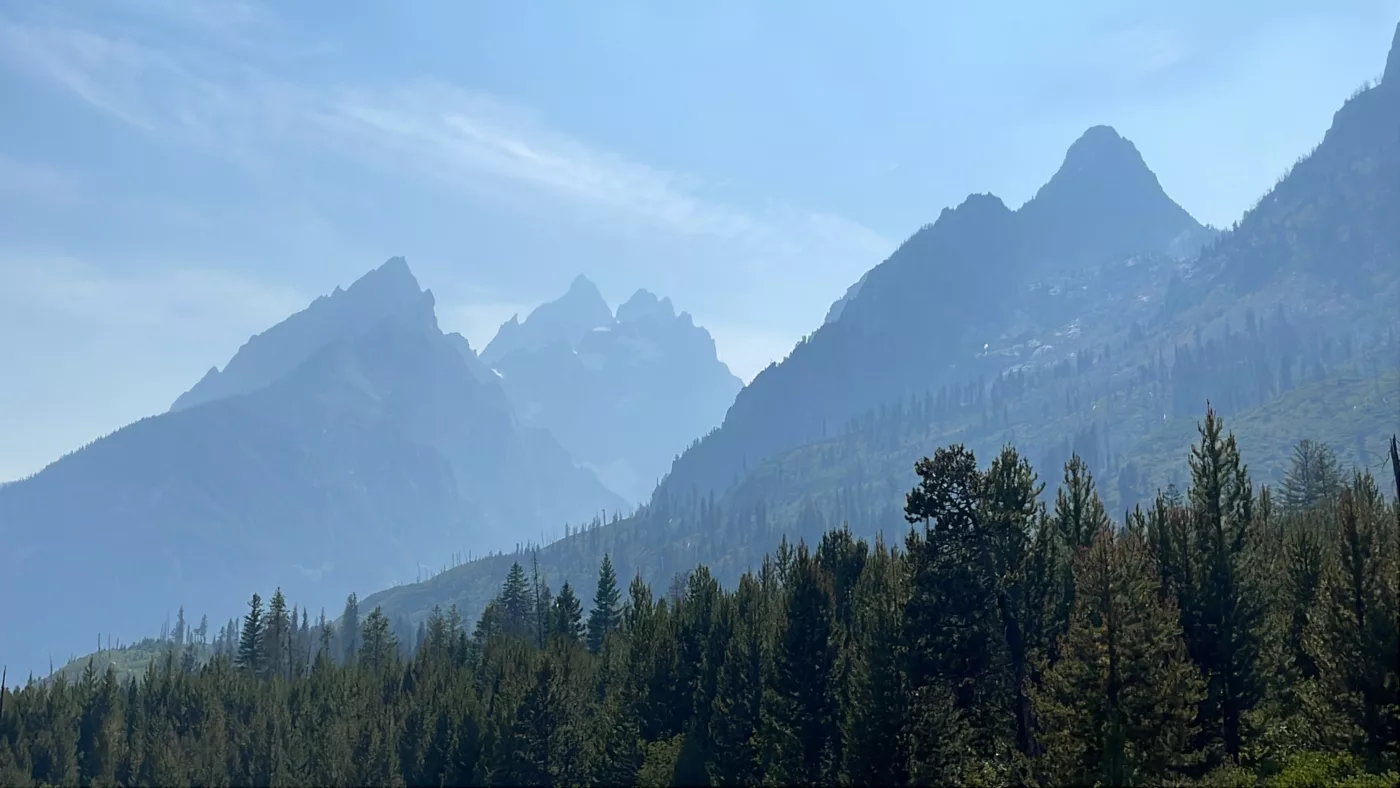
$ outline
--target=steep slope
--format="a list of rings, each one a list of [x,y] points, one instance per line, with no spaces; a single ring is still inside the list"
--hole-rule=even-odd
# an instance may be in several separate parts
[[[1066,265],[1073,267],[1114,262],[1139,254],[1162,251],[1180,257],[1195,255],[1209,233],[1163,191],[1155,174],[1146,165],[1136,147],[1109,126],[1093,126],[1071,145],[1059,170],[1017,213],[1030,245],[1024,253],[1050,273]]]
[[[696,486],[665,485],[639,515],[583,532],[526,556],[497,556],[466,564],[423,582],[387,590],[366,600],[410,621],[437,605],[457,604],[469,618],[497,591],[511,560],[536,560],[551,583],[590,583],[602,554],[609,553],[620,576],[636,572],[655,584],[701,561],[729,582],[773,547],[781,535],[811,538],[826,528],[848,522],[859,534],[902,534],[901,497],[913,483],[912,461],[940,445],[962,441],[985,458],[1006,442],[1014,442],[1053,489],[1070,451],[1087,458],[1114,512],[1186,478],[1185,452],[1208,399],[1222,412],[1258,482],[1278,482],[1284,469],[1275,461],[1303,437],[1329,443],[1348,466],[1373,466],[1384,459],[1384,439],[1400,430],[1400,314],[1395,307],[1400,269],[1393,206],[1400,157],[1394,113],[1398,81],[1357,94],[1337,115],[1324,141],[1241,221],[1192,262],[1133,259],[1059,278],[1053,288],[1033,281],[1007,293],[1059,329],[1012,328],[977,344],[979,361],[999,370],[979,382],[975,372],[914,398],[892,398],[830,428],[831,436],[729,470],[734,483],[713,501]],[[1007,221],[1007,211],[986,200],[979,210],[989,226]],[[848,307],[855,307],[878,282],[877,268]],[[840,369],[808,381],[815,387],[853,373]],[[850,312],[818,332],[818,337],[847,322]],[[1363,291],[1350,284],[1360,277],[1371,284]]]
[[[1168,257],[1207,233],[1165,194],[1132,145],[1107,127],[1094,127],[1073,144],[1060,170],[1036,196],[1018,211],[1011,211],[994,195],[975,194],[916,233],[882,263],[870,271],[834,312],[838,314],[796,347],[785,361],[762,372],[737,398],[721,429],[678,460],[666,484],[675,489],[723,490],[748,467],[777,452],[828,436],[843,421],[878,404],[933,389],[949,382],[996,374],[1002,366],[976,354],[982,345],[1013,329],[1046,328],[1035,296],[1022,296],[1024,285],[1135,256]],[[1110,210],[1110,221],[1096,221],[1095,211]]]
[[[352,284],[347,290],[336,289],[331,295],[317,298],[309,307],[250,339],[221,370],[213,368],[190,390],[177,399],[171,410],[179,410],[223,398],[256,391],[289,373],[319,349],[336,340],[372,328],[381,320],[420,300],[421,290],[403,257],[393,257]]]
[[[549,434],[517,424],[498,384],[482,382],[467,364],[465,342],[438,331],[431,293],[421,291],[397,311],[312,349],[292,371],[246,394],[228,396],[142,420],[54,463],[32,479],[0,489],[0,536],[7,548],[0,560],[0,591],[17,600],[43,587],[45,601],[66,611],[63,617],[50,616],[48,605],[20,605],[6,620],[1,662],[38,668],[48,647],[63,655],[88,643],[99,630],[128,638],[148,629],[168,608],[183,604],[191,613],[236,611],[252,587],[268,592],[278,584],[310,603],[335,605],[351,590],[363,591],[415,576],[421,563],[437,566],[450,554],[502,550],[623,505],[588,471],[577,467]],[[257,349],[262,358],[286,358],[264,338]],[[301,336],[282,325],[259,336]],[[309,325],[304,313],[288,323]]]
[[[593,328],[611,324],[613,317],[611,310],[593,283],[581,274],[572,283],[567,293],[559,299],[539,306],[529,314],[523,323],[517,315],[502,325],[497,334],[481,353],[481,360],[491,367],[511,353],[539,351],[559,341],[571,345]]]
[[[646,500],[675,457],[699,436],[717,426],[742,384],[717,357],[713,338],[686,313],[677,314],[671,302],[641,289],[602,322],[590,309],[588,321],[578,320],[546,342],[542,333],[533,335],[541,342],[507,352],[492,364],[523,423],[550,430],[578,461],[595,471],[608,487],[633,504]],[[537,325],[537,316],[584,312],[568,304],[578,305],[581,276],[567,295],[536,310],[524,324],[508,323],[501,328],[502,336]],[[489,347],[499,347],[500,337]]]
[[[1335,113],[1331,127],[1311,155],[1299,161],[1284,179],[1237,223],[1237,227],[1206,250],[1201,257],[1201,286],[1229,284],[1215,293],[1218,302],[1269,291],[1300,307],[1337,309],[1336,299],[1373,303],[1378,289],[1393,285],[1400,267],[1400,149],[1400,78],[1358,92]],[[1394,73],[1398,56],[1393,49],[1386,70]],[[1392,308],[1396,302],[1378,302]]]

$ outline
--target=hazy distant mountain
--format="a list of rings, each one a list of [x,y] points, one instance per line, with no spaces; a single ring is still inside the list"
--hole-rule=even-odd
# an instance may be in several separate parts
[[[518,423],[494,375],[484,375],[465,339],[439,331],[431,292],[421,291],[402,260],[397,259],[252,339],[221,372],[208,375],[172,412],[139,421],[54,463],[31,479],[0,489],[0,523],[4,524],[5,557],[0,559],[0,588],[12,598],[26,598],[37,588],[65,614],[53,618],[47,605],[22,605],[6,617],[1,661],[38,667],[46,647],[63,655],[89,644],[99,630],[129,636],[151,630],[162,610],[184,604],[191,614],[235,612],[253,589],[268,593],[278,584],[309,604],[337,604],[349,593],[414,579],[420,562],[438,570],[452,554],[507,549],[623,506],[589,471],[577,467],[550,434]]]
[[[258,390],[289,373],[313,354],[331,342],[374,329],[382,319],[408,308],[421,300],[422,292],[403,257],[394,257],[344,290],[337,288],[331,295],[319,297],[309,307],[247,341],[221,371],[214,367],[190,390],[177,399],[171,410],[179,410],[226,397]]]
[[[1134,145],[1108,126],[1096,126],[1087,130],[1069,149],[1059,170],[1016,214],[1027,260],[1048,272],[1112,262],[1147,253],[1166,253],[1178,257],[1193,256],[1208,238],[1210,233],[1163,191],[1155,174],[1149,169]]]
[[[572,283],[567,293],[557,300],[543,304],[531,312],[522,324],[516,315],[500,327],[497,334],[481,353],[481,360],[488,365],[494,365],[509,354],[520,351],[529,352],[541,350],[554,343],[561,342],[573,346],[595,327],[611,325],[614,314],[593,283],[581,274]]]
[[[1017,321],[1035,320],[1038,306],[1017,294],[1016,285],[1061,277],[1064,273],[1134,257],[1167,259],[1191,253],[1211,235],[1165,194],[1133,145],[1108,127],[1093,127],[1071,146],[1060,169],[1026,206],[1012,212],[994,195],[974,194],[913,235],[884,262],[869,271],[833,309],[826,322],[782,363],[763,371],[738,396],[719,431],[682,457],[669,484],[723,490],[754,464],[776,452],[830,436],[849,419],[870,407],[937,388],[945,383],[996,371],[995,364],[978,362],[967,347],[981,347]]]
[[[613,490],[635,504],[646,499],[679,453],[697,438],[717,426],[742,384],[717,357],[713,338],[686,313],[677,314],[669,299],[660,299],[645,290],[638,291],[613,314],[589,280],[579,277],[561,299],[539,306],[523,323],[507,322],[482,356],[501,377],[501,382],[523,422],[550,430],[578,461],[591,468]]]

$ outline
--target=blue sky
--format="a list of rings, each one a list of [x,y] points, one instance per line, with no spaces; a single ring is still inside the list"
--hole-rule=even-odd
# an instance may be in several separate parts
[[[562,292],[577,273],[590,275],[614,305],[640,286],[669,296],[715,334],[721,355],[746,380],[819,323],[829,303],[911,232],[972,191],[992,191],[1016,207],[1053,173],[1069,143],[1091,124],[1109,123],[1135,142],[1170,194],[1201,220],[1227,226],[1321,137],[1342,99],[1381,70],[1400,9],[1400,0],[1132,3],[735,2],[423,2],[335,4],[230,0],[58,0],[0,6],[0,479],[16,478],[134,419],[161,411],[211,365],[222,365],[248,336],[393,255],[402,255],[438,297],[440,321],[481,347],[509,315]]]

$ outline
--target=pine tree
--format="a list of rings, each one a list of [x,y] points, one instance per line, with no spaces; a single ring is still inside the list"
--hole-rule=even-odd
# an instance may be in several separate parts
[[[1400,668],[1396,657],[1400,652],[1400,611],[1397,606],[1395,578],[1400,571],[1393,551],[1396,535],[1389,525],[1384,503],[1371,476],[1358,474],[1352,483],[1342,489],[1336,513],[1336,540],[1340,549],[1337,567],[1325,578],[1322,610],[1310,651],[1334,706],[1360,735],[1359,750],[1373,769],[1395,768],[1400,737]]]
[[[1247,713],[1261,700],[1263,689],[1259,660],[1262,623],[1262,602],[1256,584],[1256,535],[1253,525],[1253,491],[1232,433],[1222,438],[1223,425],[1210,407],[1200,428],[1201,440],[1191,451],[1192,486],[1189,494],[1194,558],[1197,562],[1189,577],[1190,588],[1181,601],[1193,607],[1184,611],[1185,635],[1191,656],[1207,678],[1207,694],[1200,707],[1200,721],[1206,749],[1237,760],[1244,740]]]
[[[178,649],[184,645],[186,641],[187,629],[184,612],[184,607],[180,606],[178,610],[176,623],[171,634],[171,642],[174,647]]]
[[[1332,449],[1326,444],[1304,439],[1294,447],[1289,467],[1285,473],[1282,488],[1283,505],[1294,511],[1308,508],[1337,494],[1342,484],[1342,476],[1339,463]]]
[[[923,523],[923,533],[911,529],[906,540],[908,598],[904,613],[902,638],[910,693],[917,703],[935,704],[925,709],[911,708],[911,720],[937,718],[944,690],[953,692],[956,709],[980,740],[971,744],[990,758],[998,757],[1000,743],[1014,733],[1009,665],[1004,628],[998,612],[999,590],[991,560],[992,547],[980,520],[984,479],[970,450],[954,445],[916,463],[921,484],[906,496],[905,518],[912,524]]]
[[[358,655],[358,660],[373,672],[380,672],[395,664],[398,644],[387,616],[383,613],[382,608],[377,606],[366,618],[362,626],[361,645]]]
[[[529,584],[526,579],[523,569],[518,562],[513,562],[499,596],[503,627],[505,634],[516,636],[533,635],[535,628],[529,624],[534,615],[535,601]]]
[[[268,607],[265,624],[264,649],[266,656],[263,668],[268,676],[275,677],[290,678],[291,657],[290,653],[291,637],[291,627],[285,598],[279,586],[275,591]]]
[[[854,785],[902,785],[907,783],[911,754],[909,744],[909,694],[901,661],[900,630],[905,601],[899,563],[878,539],[873,552],[865,564],[856,586],[853,600],[852,633],[849,658],[851,663],[849,699],[845,705],[842,733],[844,742],[842,772],[843,783]]]
[[[537,551],[532,551],[531,557],[532,567],[529,590],[526,596],[526,604],[532,608],[531,622],[529,633],[534,639],[537,648],[545,648],[551,634],[554,615],[550,589],[539,571]]]
[[[347,598],[339,629],[342,638],[341,647],[342,660],[344,664],[351,664],[359,650],[359,638],[361,629],[358,599],[356,593],[350,593]]]
[[[829,785],[835,780],[840,733],[833,679],[836,668],[831,581],[821,570],[804,543],[800,543],[788,571],[788,591],[784,622],[778,641],[776,662],[767,694],[765,736],[771,749],[766,781],[780,785]]]
[[[589,616],[587,637],[589,650],[596,653],[601,650],[607,634],[619,625],[619,605],[620,595],[610,557],[606,552],[601,563],[592,609]]]
[[[1190,766],[1198,759],[1193,747],[1195,706],[1204,695],[1202,682],[1187,654],[1174,601],[1158,601],[1151,555],[1139,534],[1127,533],[1117,536],[1105,528],[1076,560],[1076,601],[1060,660],[1046,673],[1044,689],[1036,694],[1047,747],[1045,762],[1051,784],[1151,785]]]
[[[1043,488],[1029,464],[1013,447],[1006,446],[987,471],[982,497],[983,509],[980,516],[990,547],[988,555],[997,590],[997,606],[1003,629],[1010,672],[1010,687],[1017,748],[1023,755],[1034,755],[1037,751],[1034,735],[1035,724],[1027,690],[1030,679],[1032,654],[1028,634],[1042,631],[1044,610],[1029,603],[1037,590],[1029,586],[1033,567],[1032,526],[1039,508],[1037,499]]]
[[[1063,483],[1057,492],[1053,520],[1060,541],[1059,552],[1063,557],[1061,564],[1061,588],[1058,597],[1059,607],[1050,626],[1053,640],[1066,631],[1074,602],[1075,580],[1073,572],[1076,564],[1073,556],[1090,546],[1096,534],[1108,526],[1109,520],[1091,473],[1078,454],[1073,454],[1065,465]]]
[[[645,754],[636,712],[637,701],[636,684],[627,674],[628,656],[623,650],[609,654],[612,663],[604,669],[619,675],[610,677],[595,722],[593,740],[594,748],[590,758],[589,770],[592,785],[636,785]]]
[[[101,680],[96,680],[91,658],[81,686],[84,696],[78,729],[77,746],[78,772],[82,783],[104,785],[114,783],[118,757],[119,719],[121,697],[114,667],[109,665]],[[0,750],[7,746],[0,740]],[[183,633],[183,627],[176,627]]]
[[[741,577],[735,596],[733,617],[709,717],[708,739],[711,751],[707,769],[711,782],[718,786],[744,786],[758,784],[762,778],[761,759],[758,736],[760,730],[763,692],[762,651],[763,626],[761,591],[753,576],[746,574]]]
[[[566,581],[554,601],[550,628],[551,632],[566,638],[573,642],[578,642],[582,640],[584,632],[582,618],[581,603],[569,585]]]
[[[254,592],[249,603],[250,612],[245,616],[237,653],[236,664],[243,670],[253,675],[260,675],[264,665],[265,652],[262,601],[259,595]]]
[[[534,680],[516,712],[512,724],[500,742],[501,759],[490,775],[490,784],[505,786],[540,786],[552,784],[549,753],[557,725],[556,716],[560,712],[553,696],[554,674],[550,659],[542,658],[535,673]]]

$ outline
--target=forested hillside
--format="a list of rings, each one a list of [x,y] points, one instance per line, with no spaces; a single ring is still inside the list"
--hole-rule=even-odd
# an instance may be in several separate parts
[[[992,276],[977,293],[1008,318],[997,333],[971,338],[963,328],[941,334],[940,283],[955,259],[972,269],[998,264],[981,240],[1005,244],[1018,218],[992,197],[975,197],[918,234],[863,282],[828,325],[771,373],[779,378],[807,368],[811,380],[783,395],[780,416],[743,428],[763,376],[740,395],[725,424],[680,458],[649,504],[628,520],[598,524],[535,553],[542,569],[558,580],[583,581],[604,551],[625,571],[659,584],[699,562],[728,584],[755,566],[781,537],[815,539],[826,529],[846,524],[862,539],[899,533],[897,501],[905,472],[929,446],[959,442],[985,455],[1010,442],[1040,467],[1057,467],[1076,452],[1097,477],[1109,509],[1119,514],[1185,477],[1178,458],[1192,440],[1196,416],[1208,402],[1236,424],[1258,479],[1279,482],[1289,448],[1307,437],[1332,446],[1347,468],[1373,469],[1384,457],[1381,437],[1400,430],[1400,235],[1392,216],[1400,215],[1400,81],[1362,89],[1338,112],[1324,141],[1233,227],[1212,240],[1194,260],[1149,253],[1120,259],[1105,251],[1098,263],[1031,278],[1021,286]],[[450,569],[426,582],[387,590],[369,598],[399,618],[421,620],[434,605],[457,604],[468,618],[481,611],[511,556],[497,556]],[[924,355],[889,355],[884,334],[864,334],[855,310],[881,286],[909,303],[872,309],[871,316],[903,312],[911,333],[888,341],[920,345],[919,353],[963,353],[955,367],[938,374],[950,381],[915,393],[877,398],[884,378],[867,376],[867,364],[879,363],[910,380],[927,373]],[[808,406],[849,388],[874,403],[843,418],[815,419],[811,435],[789,437],[800,445],[766,455],[758,447]],[[821,376],[802,358],[849,339],[874,350]],[[982,222],[1006,229],[965,230]],[[954,242],[979,238],[971,249]]]
[[[1081,459],[1071,457],[1053,497],[1026,459],[1008,445],[984,465],[962,445],[940,449],[917,464],[900,513],[908,525],[903,543],[867,542],[844,528],[779,548],[727,590],[703,564],[661,592],[617,574],[607,555],[588,585],[559,584],[514,562],[481,619],[469,629],[457,609],[437,609],[412,632],[398,635],[382,608],[313,626],[277,591],[267,606],[254,594],[240,626],[220,634],[212,661],[199,665],[208,628],[181,650],[184,632],[138,682],[91,665],[79,676],[0,693],[0,783],[170,785],[990,785],[1391,786],[1400,778],[1400,683],[1397,679],[1400,554],[1400,501],[1388,502],[1370,473],[1345,474],[1323,447],[1299,445],[1280,490],[1257,486],[1219,417],[1208,411],[1188,456],[1189,480],[1113,524]]]

